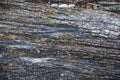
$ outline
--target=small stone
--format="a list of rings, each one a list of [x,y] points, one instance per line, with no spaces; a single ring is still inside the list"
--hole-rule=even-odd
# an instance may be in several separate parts
[[[68,5],[66,4],[61,4],[60,3],[59,8],[68,8]]]
[[[68,7],[70,8],[74,8],[75,6],[75,4],[69,4]]]
[[[51,7],[58,7],[58,4],[51,4]]]

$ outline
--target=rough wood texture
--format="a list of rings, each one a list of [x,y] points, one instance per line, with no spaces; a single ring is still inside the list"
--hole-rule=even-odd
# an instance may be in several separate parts
[[[120,15],[118,14],[100,10],[89,10],[77,8],[72,9],[64,8],[52,8],[48,5],[27,2],[17,1],[5,0],[0,2],[0,76],[1,80],[119,80],[120,78]]]

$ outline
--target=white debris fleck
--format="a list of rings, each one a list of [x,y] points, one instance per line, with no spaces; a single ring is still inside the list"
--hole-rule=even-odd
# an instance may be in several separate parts
[[[51,35],[49,36],[53,37],[58,38],[64,34],[62,32],[58,32],[56,33],[51,33]]]
[[[68,7],[71,8],[75,7],[75,4],[69,4]]]
[[[51,7],[58,7],[58,4],[51,4]]]
[[[68,5],[66,4],[59,4],[59,6],[57,7],[62,8],[68,8]]]
[[[52,58],[48,57],[44,58],[39,58],[27,57],[20,57],[20,60],[27,62],[38,63],[47,62],[51,61],[55,61],[56,59],[57,58]]]
[[[106,33],[110,33],[110,31],[109,30],[105,30]]]
[[[36,47],[31,45],[27,45],[23,44],[25,45],[8,45],[7,48],[18,48],[27,49],[36,48]]]
[[[64,74],[62,73],[59,75],[64,76]]]

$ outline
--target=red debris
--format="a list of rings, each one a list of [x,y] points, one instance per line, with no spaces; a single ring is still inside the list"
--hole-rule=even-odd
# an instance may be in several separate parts
[[[87,9],[92,9],[92,5],[88,4],[86,4],[85,7]]]

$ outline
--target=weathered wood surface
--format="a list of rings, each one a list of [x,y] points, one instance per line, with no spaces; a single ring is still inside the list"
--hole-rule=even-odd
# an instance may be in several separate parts
[[[18,2],[12,1],[1,1],[0,12],[0,69],[0,76],[1,80],[119,80],[120,78],[120,15],[118,14],[100,10],[88,10],[77,8],[72,9],[62,8],[52,8],[48,5],[33,3],[25,2],[23,3],[19,1]],[[28,57],[38,57],[36,58],[30,58]]]
[[[95,2],[99,0],[5,0],[2,2],[6,1],[10,1],[11,3],[11,1],[20,2],[30,2],[34,3],[47,2],[59,2],[57,3],[61,2],[65,3],[69,3],[73,2],[71,3],[78,2]],[[1,1],[2,1],[3,0],[1,0]],[[105,0],[103,0],[103,1],[104,1]]]

